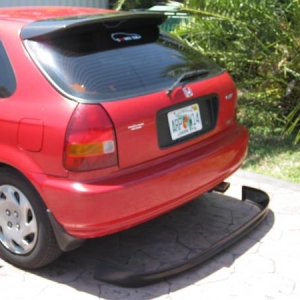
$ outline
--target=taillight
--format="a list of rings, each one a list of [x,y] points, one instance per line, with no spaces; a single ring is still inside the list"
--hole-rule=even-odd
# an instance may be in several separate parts
[[[75,110],[70,121],[66,134],[64,149],[64,164],[65,168],[71,171],[86,171],[105,168],[117,165],[117,155],[115,134],[113,126],[111,121],[104,109],[99,105],[79,104]]]

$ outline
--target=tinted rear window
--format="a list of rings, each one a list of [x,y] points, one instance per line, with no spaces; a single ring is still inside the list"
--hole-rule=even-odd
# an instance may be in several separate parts
[[[34,40],[25,41],[32,55],[42,70],[57,88],[69,96],[87,100],[108,101],[128,98],[168,89],[182,73],[192,70],[201,69],[207,69],[209,72],[207,76],[213,76],[223,71],[216,64],[185,46],[170,36],[164,33],[160,33],[157,26],[150,25],[133,28],[106,28],[99,26],[91,26],[74,31],[68,31],[57,36],[48,36]]]

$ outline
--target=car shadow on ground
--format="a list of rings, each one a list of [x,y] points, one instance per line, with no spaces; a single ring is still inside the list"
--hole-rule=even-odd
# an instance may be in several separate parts
[[[51,265],[32,272],[34,274],[55,282],[68,285],[78,291],[91,294],[106,299],[125,299],[130,296],[131,300],[133,291],[136,299],[151,299],[186,287],[215,274],[218,270],[228,270],[235,260],[246,252],[251,251],[273,226],[275,218],[273,212],[269,211],[267,216],[259,225],[237,242],[201,264],[189,270],[151,285],[132,289],[111,284],[94,278],[97,273],[105,274],[108,265],[121,266],[119,271],[126,270],[142,274],[171,268],[194,258],[222,239],[227,235],[233,233],[238,228],[258,213],[259,209],[254,205],[246,205],[242,201],[220,194],[208,193],[173,211],[141,225],[120,233],[101,238],[88,241],[80,248],[65,254]]]

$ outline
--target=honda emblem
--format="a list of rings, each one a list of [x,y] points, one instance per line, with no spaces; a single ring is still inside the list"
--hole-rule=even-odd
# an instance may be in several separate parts
[[[193,92],[191,88],[187,87],[183,87],[182,90],[186,97],[189,98],[193,96]]]

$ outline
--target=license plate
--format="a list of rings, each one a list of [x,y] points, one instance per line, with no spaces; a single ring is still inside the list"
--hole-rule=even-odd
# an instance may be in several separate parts
[[[167,114],[170,131],[172,140],[176,140],[183,137],[195,132],[199,131],[203,128],[201,119],[200,110],[198,104],[195,104],[188,106],[172,111]]]

